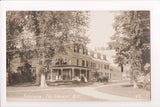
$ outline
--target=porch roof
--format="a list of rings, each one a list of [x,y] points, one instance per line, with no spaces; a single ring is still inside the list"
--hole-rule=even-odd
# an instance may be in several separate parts
[[[54,66],[50,68],[53,69],[80,69],[89,70],[93,70],[91,68],[78,66]]]

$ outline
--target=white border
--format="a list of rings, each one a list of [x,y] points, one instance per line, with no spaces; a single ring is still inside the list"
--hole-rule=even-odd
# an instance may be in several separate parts
[[[7,106],[5,107],[16,106],[26,106],[24,107],[33,106],[37,106],[41,107],[46,106],[77,106],[107,106],[116,106],[120,107],[125,106],[141,106],[150,107],[155,106],[153,107],[160,105],[159,98],[160,100],[160,88],[159,84],[160,80],[160,69],[158,66],[158,61],[155,59],[159,59],[160,52],[160,48],[157,46],[160,46],[158,42],[160,41],[160,35],[158,23],[160,23],[160,1],[144,1],[146,0],[138,1],[108,1],[64,1],[60,0],[62,1],[48,1],[44,2],[40,1],[39,2],[35,1],[34,2],[30,1],[26,2],[27,1],[19,2],[4,2],[6,1],[1,2],[0,9],[0,69],[1,75],[0,73],[1,79],[1,83],[0,81],[1,89],[1,101],[2,107]],[[6,69],[6,37],[5,12],[8,10],[150,10],[151,12],[151,66],[152,76],[151,74],[152,82],[151,81],[152,86],[151,95],[152,95],[151,100],[151,102],[6,102],[6,73],[5,75]]]

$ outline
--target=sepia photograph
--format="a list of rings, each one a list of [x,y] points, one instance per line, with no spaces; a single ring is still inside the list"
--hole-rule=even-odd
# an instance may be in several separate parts
[[[52,11],[6,11],[6,100],[9,101],[147,101],[151,102],[151,68],[150,53],[151,48],[150,41],[150,10],[115,10],[111,11],[107,10],[73,10],[61,11],[56,10]]]

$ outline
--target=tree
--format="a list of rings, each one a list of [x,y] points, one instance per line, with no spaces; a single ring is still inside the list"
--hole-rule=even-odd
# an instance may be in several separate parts
[[[113,25],[114,31],[115,29],[115,34],[113,35],[111,39],[114,40],[109,43],[109,45],[110,49],[114,49],[116,51],[115,62],[116,63],[118,63],[121,68],[121,72],[123,72],[123,65],[124,65],[128,64],[131,65],[130,71],[132,76],[131,76],[134,83],[134,87],[137,88],[137,75],[139,75],[143,69],[145,67],[143,67],[146,63],[150,63],[150,19],[149,21],[150,16],[148,15],[150,15],[149,11],[124,11],[119,13],[121,14],[115,17],[115,21]],[[147,55],[147,59],[146,57]]]
[[[24,59],[28,60],[34,58],[36,58],[37,62],[36,61],[37,74],[40,70],[41,72],[41,86],[44,87],[46,86],[45,80],[45,76],[44,75],[51,61],[49,60],[54,56],[56,52],[55,50],[59,50],[59,52],[65,52],[65,47],[63,44],[71,42],[71,41],[76,43],[81,42],[77,44],[85,44],[89,41],[88,40],[85,36],[86,29],[88,25],[88,12],[80,11],[8,11],[7,14],[7,19],[6,23],[7,29],[7,53],[22,53],[22,59]],[[6,61],[10,61],[8,56],[8,60]],[[39,78],[37,78],[37,81],[39,81]]]

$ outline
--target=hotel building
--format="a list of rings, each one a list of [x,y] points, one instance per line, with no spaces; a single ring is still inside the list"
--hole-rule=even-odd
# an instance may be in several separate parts
[[[109,70],[110,66],[109,63],[106,58],[106,55],[103,54],[103,55],[97,52],[95,52],[86,48],[86,47],[73,44],[64,44],[65,46],[65,53],[59,53],[55,55],[52,61],[52,64],[46,74],[46,80],[48,81],[65,80],[71,80],[80,79],[84,76],[87,80],[88,81],[95,79],[95,73],[98,73],[99,76],[108,76],[109,79],[111,79],[111,74],[112,76],[110,69]]]

